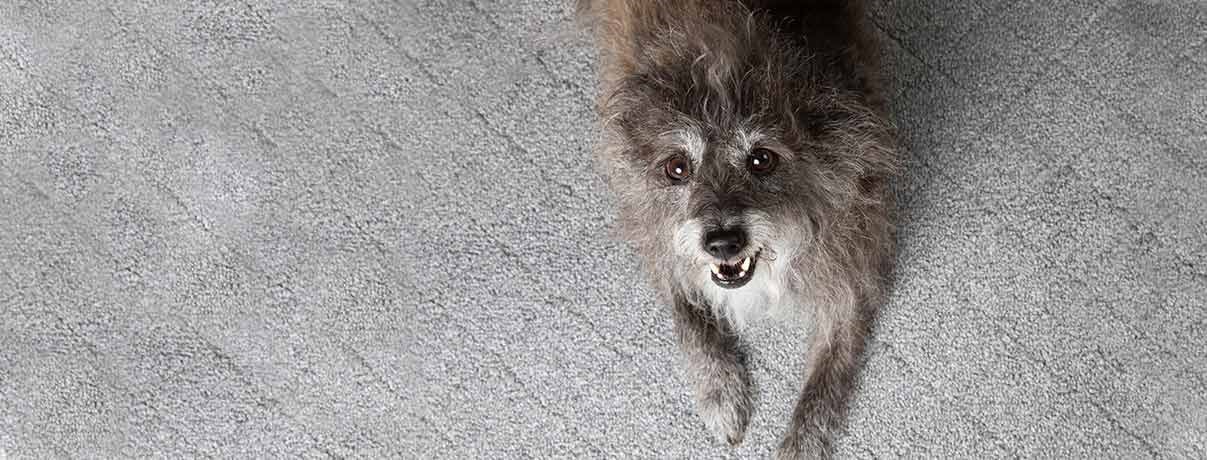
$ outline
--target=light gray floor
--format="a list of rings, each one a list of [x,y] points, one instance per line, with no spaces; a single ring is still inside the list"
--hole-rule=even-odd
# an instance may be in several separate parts
[[[627,247],[609,238],[610,202],[588,160],[594,128],[592,55],[570,22],[566,0],[56,2],[0,1],[0,458],[259,456],[455,458],[548,457],[765,457],[778,441],[798,383],[800,330],[766,325],[751,337],[762,399],[745,444],[734,451],[714,444],[697,420],[669,330],[669,312],[654,302]],[[850,457],[1207,457],[1207,13],[1202,1],[880,1],[873,16],[882,29],[909,175],[902,183],[900,278],[880,323],[841,453]]]

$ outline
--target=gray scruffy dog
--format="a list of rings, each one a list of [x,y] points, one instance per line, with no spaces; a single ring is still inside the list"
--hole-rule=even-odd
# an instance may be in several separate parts
[[[759,316],[808,317],[811,325],[804,385],[778,453],[780,458],[829,458],[841,429],[875,311],[884,299],[894,248],[889,183],[898,170],[893,134],[879,85],[876,42],[864,23],[864,6],[859,0],[579,0],[578,13],[592,31],[599,50],[601,91],[598,107],[604,135],[597,160],[618,202],[622,234],[636,247],[663,302],[673,306],[674,328],[686,356],[701,418],[716,438],[734,445],[741,443],[752,412],[752,388],[736,336],[745,323]]]

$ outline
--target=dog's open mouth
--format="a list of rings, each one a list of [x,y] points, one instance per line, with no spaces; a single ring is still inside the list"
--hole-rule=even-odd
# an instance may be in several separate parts
[[[734,264],[716,263],[710,264],[712,275],[712,279],[718,286],[731,289],[741,287],[750,281],[754,274],[758,257],[758,253],[754,255],[744,258]]]

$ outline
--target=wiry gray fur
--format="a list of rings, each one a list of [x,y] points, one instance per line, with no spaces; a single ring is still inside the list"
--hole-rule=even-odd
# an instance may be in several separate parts
[[[751,389],[736,335],[748,319],[764,315],[812,318],[805,384],[778,453],[781,458],[829,457],[842,420],[876,308],[883,301],[894,247],[887,186],[897,169],[891,125],[885,118],[876,69],[874,42],[863,28],[863,5],[857,1],[753,1],[737,2],[618,0],[583,0],[579,11],[597,37],[601,59],[599,112],[604,125],[599,163],[618,201],[622,234],[637,248],[663,301],[673,307],[676,331],[694,382],[700,416],[717,438],[735,445],[742,441],[752,410]],[[708,231],[736,227],[750,236],[741,256],[759,256],[752,280],[738,289],[723,289],[710,282],[707,256],[699,240]],[[767,176],[748,172],[744,157],[757,147],[770,149],[780,157],[780,165]],[[675,155],[691,157],[693,175],[682,184],[668,180],[662,164]]]

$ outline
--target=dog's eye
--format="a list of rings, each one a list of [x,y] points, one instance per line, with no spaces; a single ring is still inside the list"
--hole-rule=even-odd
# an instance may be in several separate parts
[[[664,166],[667,177],[676,182],[682,181],[688,178],[691,175],[689,162],[683,156],[675,156],[667,161]]]
[[[748,156],[747,161],[748,167],[753,173],[763,174],[772,171],[776,165],[778,159],[776,154],[770,150],[765,148],[757,148]]]

